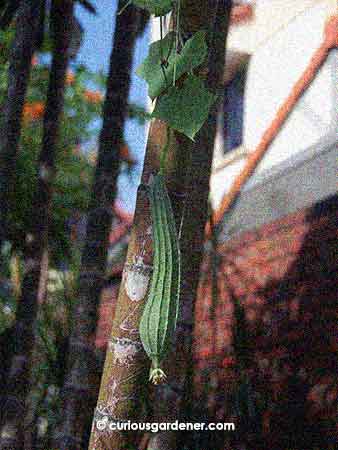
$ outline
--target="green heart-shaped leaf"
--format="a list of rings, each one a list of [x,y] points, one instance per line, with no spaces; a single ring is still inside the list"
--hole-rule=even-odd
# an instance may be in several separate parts
[[[187,41],[180,54],[170,50],[174,45],[175,34],[172,32],[168,33],[163,39],[155,42],[150,47],[148,56],[145,60],[138,68],[136,72],[139,76],[147,81],[148,85],[148,95],[152,100],[164,92],[167,88],[173,84],[174,72],[175,74],[175,80],[179,79],[185,73],[190,72],[201,64],[204,60],[207,54],[207,48],[204,31],[200,31],[196,33]],[[162,60],[166,58],[170,52],[170,55],[166,62],[166,66],[161,67]],[[176,74],[175,71],[175,64],[176,66]]]
[[[167,75],[169,66],[173,66],[175,59],[175,52],[173,49],[167,61],[168,65],[167,69],[165,69],[166,77],[165,79],[161,65],[162,58],[167,57],[173,44],[173,40],[175,39],[175,33],[170,32],[161,40],[157,41],[150,45],[148,56],[138,68],[137,67],[136,73],[148,83],[148,94],[151,99],[153,99],[166,89],[170,83]]]
[[[178,88],[177,86],[169,88],[167,92],[157,100],[154,111],[151,116],[167,122],[170,127],[184,134],[192,140],[194,140],[194,136],[200,129],[207,118],[211,106],[217,97],[208,91],[205,87],[201,79],[193,75],[189,75],[184,82],[182,87]]]

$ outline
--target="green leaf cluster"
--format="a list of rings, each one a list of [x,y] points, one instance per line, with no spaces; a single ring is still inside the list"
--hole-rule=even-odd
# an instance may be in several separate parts
[[[207,54],[206,34],[204,30],[194,34],[185,44],[180,52],[173,48],[176,37],[176,32],[170,32],[162,39],[153,43],[150,47],[148,56],[135,72],[148,83],[148,94],[152,100],[157,99],[151,117],[167,122],[168,126],[184,134],[192,140],[200,129],[207,118],[211,106],[217,98],[205,88],[203,80],[195,75],[193,71],[205,61]]]

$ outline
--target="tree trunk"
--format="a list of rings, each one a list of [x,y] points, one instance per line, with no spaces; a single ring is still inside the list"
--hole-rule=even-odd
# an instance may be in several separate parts
[[[48,246],[48,231],[52,194],[52,187],[55,174],[55,166],[60,119],[63,107],[66,71],[68,63],[68,47],[70,36],[69,26],[71,22],[73,11],[73,0],[55,1],[52,5],[51,19],[54,30],[54,46],[52,64],[44,118],[42,150],[39,156],[37,189],[33,198],[32,209],[33,219],[30,233],[26,235],[25,266],[25,273],[22,285],[22,293],[17,307],[15,331],[15,347],[10,369],[7,380],[7,399],[4,406],[4,417],[1,432],[0,448],[11,448],[11,450],[23,448],[23,426],[30,376],[31,357],[35,339],[35,326],[38,303],[38,295],[41,291],[40,282],[43,256]]]
[[[118,450],[136,447],[126,447],[134,444],[135,436],[113,432],[96,430],[96,423],[106,417],[116,420],[136,420],[144,416],[142,401],[144,396],[150,363],[142,349],[142,345],[139,339],[138,327],[143,305],[150,276],[152,256],[151,227],[151,221],[148,201],[144,186],[148,181],[150,175],[158,171],[159,167],[159,151],[164,145],[166,141],[166,123],[155,120],[151,123],[144,167],[141,184],[138,191],[135,216],[123,275],[114,317],[113,329],[108,344],[105,364],[97,406],[95,413],[89,449],[101,450],[110,448]],[[182,170],[182,166],[175,168],[175,162],[171,160],[172,166],[167,182],[172,198],[182,200],[181,196],[184,191],[184,184],[180,185],[183,177],[177,177],[177,172]],[[177,143],[177,134],[173,133],[176,139],[171,139],[170,155],[176,155],[180,148]],[[190,152],[191,146],[189,140],[185,139],[185,151],[182,155],[183,160]],[[177,211],[178,216],[182,211]],[[183,202],[177,202],[181,206]]]
[[[54,447],[63,450],[85,448],[89,435],[92,412],[97,396],[100,370],[97,366],[94,343],[94,336],[96,325],[97,308],[105,275],[108,246],[113,216],[113,206],[116,195],[117,179],[119,173],[120,163],[119,151],[123,143],[123,132],[128,103],[133,52],[137,35],[143,31],[148,17],[133,6],[129,6],[122,14],[116,16],[116,22],[103,115],[103,124],[99,140],[98,159],[89,209],[85,243],[81,263],[77,302],[74,313],[73,328],[70,339],[66,379],[62,391],[63,406],[61,411],[62,421],[54,437]],[[124,2],[120,0],[117,9],[122,9]]]
[[[165,141],[165,124],[156,120],[151,123],[141,186],[138,192],[135,217],[122,281],[116,308],[111,336],[108,345],[105,365],[97,407],[95,412],[89,449],[94,450],[134,448],[136,438],[135,434],[110,430],[108,426],[104,427],[108,420],[116,421],[141,421],[145,416],[142,400],[146,394],[146,381],[150,363],[143,350],[138,331],[140,319],[150,278],[152,257],[151,226],[149,206],[143,185],[147,184],[150,174],[158,171],[158,154]],[[186,225],[183,231],[181,248],[183,265],[183,278],[181,310],[181,320],[184,324],[184,343],[179,341],[182,334],[177,337],[177,345],[181,348],[174,353],[179,356],[174,365],[179,366],[182,362],[186,374],[187,363],[181,360],[181,356],[189,356],[191,345],[194,290],[196,291],[203,241],[204,230],[207,214],[207,197],[216,119],[216,112],[212,111],[207,123],[202,129],[194,146],[178,133],[174,133],[175,139],[171,142],[169,154],[173,156],[172,165],[166,179],[175,210],[175,216],[180,217],[182,213],[182,199],[185,195],[186,176],[189,165],[190,180],[188,193]],[[202,29],[207,29],[210,42],[218,2],[204,0],[194,1],[186,0],[181,4],[181,22],[184,37]],[[224,30],[214,37],[219,47],[211,51],[208,80],[208,88],[215,90],[222,78],[225,46]],[[228,20],[229,2],[219,1],[225,7],[221,14]],[[180,379],[180,399],[186,377]],[[175,385],[176,375],[171,374],[174,370],[168,370],[170,383],[173,375]],[[173,406],[170,398],[168,408]]]
[[[194,308],[203,253],[204,235],[205,226],[208,216],[208,203],[209,183],[213,153],[218,109],[217,101],[210,113],[208,118],[197,137],[192,154],[189,172],[190,172],[181,238],[182,268],[182,283],[180,300],[182,311],[177,327],[176,340],[176,347],[168,361],[168,378],[171,382],[156,389],[154,405],[154,420],[158,422],[181,420],[191,421],[194,414],[192,402],[193,392],[193,374],[192,347],[194,320]],[[226,43],[231,5],[231,0],[219,0],[215,2],[209,1],[205,7],[207,11],[217,11],[216,15],[208,18],[206,25],[209,29],[209,48],[208,73],[206,85],[211,92],[218,93],[223,97],[223,79]],[[160,432],[156,435],[152,434],[148,446],[148,450],[171,450],[188,446],[189,442],[182,442],[182,437],[176,432]],[[187,448],[195,448],[194,443],[190,442],[191,447]],[[185,432],[184,437],[190,436]]]
[[[40,21],[39,17],[42,1],[23,0],[17,14],[15,35],[9,59],[9,64],[7,94],[5,102],[2,109],[3,121],[0,132],[0,242],[0,250],[5,239],[7,239],[10,226],[8,222],[8,216],[13,185],[15,181],[16,165],[21,128],[21,121],[25,97],[31,69],[31,62],[35,47]]]

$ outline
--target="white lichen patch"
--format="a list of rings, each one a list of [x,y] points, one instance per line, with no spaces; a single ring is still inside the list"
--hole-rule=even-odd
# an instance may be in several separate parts
[[[142,347],[140,343],[127,338],[115,338],[114,340],[109,342],[109,348],[113,353],[113,357],[114,363],[125,366],[129,366],[132,362],[135,356],[140,350]]]
[[[124,279],[126,292],[131,301],[137,302],[142,300],[146,295],[150,279],[150,274],[151,268],[144,263],[142,257],[137,257],[135,264],[126,264],[125,272],[123,278]]]
[[[133,319],[133,317],[136,311],[139,307],[139,304],[137,304],[132,311],[128,313],[126,317],[121,321],[119,328],[124,331],[129,333],[130,334],[135,335],[139,335],[139,331],[138,328],[134,328]]]
[[[126,282],[126,291],[129,298],[133,301],[141,301],[145,297],[147,290],[149,282],[149,276],[145,275],[141,273],[133,272],[128,272]]]

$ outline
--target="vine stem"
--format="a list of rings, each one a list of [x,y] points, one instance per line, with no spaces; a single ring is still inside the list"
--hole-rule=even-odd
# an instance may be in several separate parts
[[[159,173],[163,175],[164,175],[166,166],[167,157],[170,145],[171,136],[171,132],[172,130],[170,126],[167,126],[167,137],[166,142],[163,148],[162,149],[160,157],[160,168]]]
[[[126,4],[117,12],[117,15],[121,15],[125,10],[132,2],[132,0],[128,0]]]
[[[180,0],[177,0],[177,7],[176,26],[176,37],[175,35],[176,41],[175,45],[176,49],[176,55],[178,51],[178,39],[179,35],[180,9]],[[173,81],[173,86],[175,86],[176,80],[176,64],[177,66],[176,59],[174,64]]]
[[[161,15],[160,20],[160,38],[161,42],[160,49],[161,67],[165,81],[165,82],[168,87],[168,81],[166,75],[163,59],[163,50],[162,46],[163,38],[163,19]]]

